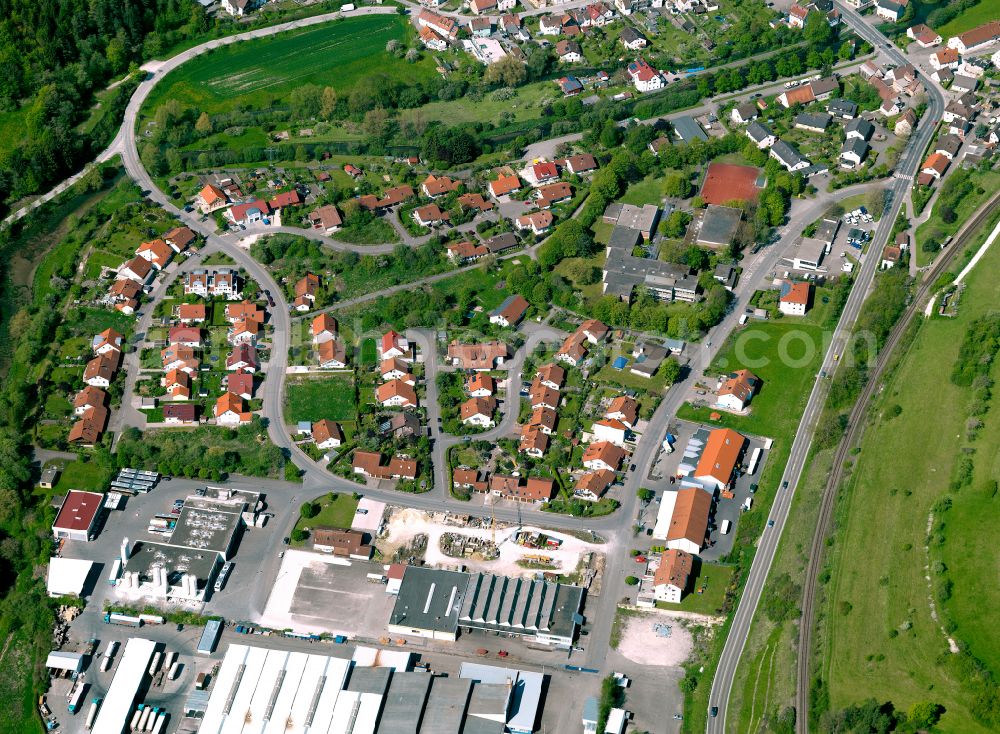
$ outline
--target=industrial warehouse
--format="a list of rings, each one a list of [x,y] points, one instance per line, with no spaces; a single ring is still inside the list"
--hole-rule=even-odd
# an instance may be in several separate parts
[[[199,734],[299,733],[406,734],[529,734],[535,727],[541,709],[545,675],[483,664],[463,664],[458,677],[444,677],[413,670],[411,653],[358,647],[351,659],[234,644],[228,648],[204,711],[187,710],[188,716],[201,719]]]
[[[389,633],[452,641],[457,639],[459,630],[487,632],[522,637],[537,643],[561,647],[570,647],[583,620],[581,615],[584,589],[536,579],[511,578],[482,573],[469,573],[408,566],[405,571],[388,625]]]

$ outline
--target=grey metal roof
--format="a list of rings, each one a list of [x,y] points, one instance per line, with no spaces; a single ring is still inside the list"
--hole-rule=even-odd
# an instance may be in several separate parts
[[[794,125],[815,129],[826,130],[832,119],[832,115],[825,113],[800,113],[794,119]]]
[[[771,148],[772,153],[783,163],[787,166],[793,166],[805,160],[794,146],[784,141],[779,139]]]
[[[842,156],[847,153],[853,153],[859,157],[859,159],[863,159],[867,153],[869,149],[868,143],[861,139],[857,138],[853,138],[846,141],[841,153]]]
[[[419,730],[419,734],[460,734],[473,683],[470,679],[434,677]]]
[[[389,621],[389,625],[402,625],[414,628],[454,633],[457,628],[458,615],[468,582],[468,575],[464,573],[416,566],[407,566]]]
[[[706,210],[698,237],[698,241],[710,244],[725,245],[729,244],[734,237],[742,216],[742,210],[731,207],[709,205]]]
[[[692,118],[688,116],[683,116],[672,120],[672,124],[676,133],[682,141],[689,142],[695,139],[699,139],[703,141],[707,141],[708,137],[699,124]]]
[[[378,734],[418,734],[425,704],[432,681],[432,676],[426,673],[416,672],[397,672],[392,677],[389,688],[385,696],[383,709],[379,721]]]

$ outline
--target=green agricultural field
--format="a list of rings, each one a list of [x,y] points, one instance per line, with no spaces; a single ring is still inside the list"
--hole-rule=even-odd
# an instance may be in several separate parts
[[[996,483],[999,478],[1000,423],[995,389],[976,441],[965,437],[973,390],[953,384],[949,379],[967,328],[974,319],[996,308],[1000,287],[994,275],[1000,265],[1000,249],[993,247],[969,276],[956,319],[933,319],[925,324],[884,390],[875,417],[877,423],[866,432],[852,480],[844,490],[837,517],[840,530],[832,547],[826,608],[820,672],[828,683],[832,710],[875,696],[904,709],[921,700],[943,705],[944,715],[934,731],[972,733],[996,730],[973,717],[972,706],[983,699],[964,688],[957,673],[961,657],[951,654],[941,621],[932,619],[931,598],[954,628],[949,634],[997,675],[1000,644],[988,610],[1000,605],[1000,587],[989,581],[1000,575],[1000,559],[995,546]],[[971,461],[970,481],[957,491],[948,491],[962,456]],[[943,581],[951,581],[950,599],[939,593]],[[926,547],[933,511],[935,515],[930,549]],[[951,500],[951,509],[943,510],[938,504],[944,497]],[[994,363],[993,380],[999,375]]]
[[[288,423],[303,421],[315,422],[324,418],[335,421],[355,421],[357,417],[354,380],[352,375],[330,375],[319,377],[294,378],[289,380],[286,389],[285,418]]]
[[[360,78],[377,73],[406,82],[430,78],[435,73],[433,61],[429,57],[412,64],[387,54],[385,48],[388,41],[404,39],[409,30],[407,20],[400,16],[372,15],[340,20],[307,29],[230,45],[203,55],[172,71],[149,97],[145,106],[148,113],[167,100],[173,99],[207,112],[221,112],[233,107],[237,100],[259,107],[266,107],[295,88],[308,83],[332,87],[339,92],[348,92]]]
[[[987,22],[1000,19],[1000,11],[991,0],[981,0],[978,4],[962,12],[948,23],[936,29],[945,41],[950,37],[963,33]]]

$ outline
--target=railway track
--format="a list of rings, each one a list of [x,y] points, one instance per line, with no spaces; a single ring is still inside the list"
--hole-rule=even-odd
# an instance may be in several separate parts
[[[818,577],[822,566],[824,547],[835,505],[837,490],[843,478],[845,464],[851,449],[860,443],[865,427],[864,416],[895,350],[939,277],[963,249],[967,242],[1000,207],[999,192],[964,225],[948,249],[928,271],[913,298],[887,339],[849,416],[848,428],[837,450],[829,477],[823,492],[816,529],[811,544],[803,594],[798,648],[796,693],[797,731],[801,734],[809,734],[809,695],[811,682],[812,638]]]

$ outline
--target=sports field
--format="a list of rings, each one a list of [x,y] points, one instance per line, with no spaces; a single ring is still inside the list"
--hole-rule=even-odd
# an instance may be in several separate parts
[[[394,39],[402,41],[409,30],[402,16],[372,15],[343,19],[311,28],[233,44],[207,53],[188,62],[169,74],[150,95],[143,109],[149,113],[169,98],[205,111],[223,112],[238,101],[257,107],[265,107],[288,94],[294,88],[307,84],[330,86],[341,93],[348,92],[360,78],[382,75],[405,81],[417,81],[431,77],[435,73],[433,62],[428,56],[413,64],[386,53],[386,43]]]
[[[951,653],[943,624],[954,623],[949,635],[997,673],[998,636],[989,611],[1000,605],[1000,587],[994,582],[1000,572],[1000,559],[995,542],[996,484],[1000,471],[996,458],[1000,443],[999,400],[995,391],[977,438],[971,442],[966,435],[973,390],[953,384],[949,378],[969,323],[997,306],[1000,288],[994,274],[1000,266],[1000,248],[993,247],[972,271],[955,319],[933,319],[924,326],[883,392],[874,426],[867,431],[856,467],[837,515],[839,530],[831,554],[832,573],[827,588],[821,673],[827,681],[833,710],[873,697],[904,709],[921,700],[943,705],[945,712],[935,731],[971,733],[996,730],[973,717],[972,708],[985,700],[961,684],[960,656]],[[956,491],[949,490],[962,456],[972,461],[971,481]],[[950,582],[950,599],[939,594],[944,582]],[[932,603],[947,613],[936,621]],[[946,497],[952,504],[949,510],[937,504]]]

